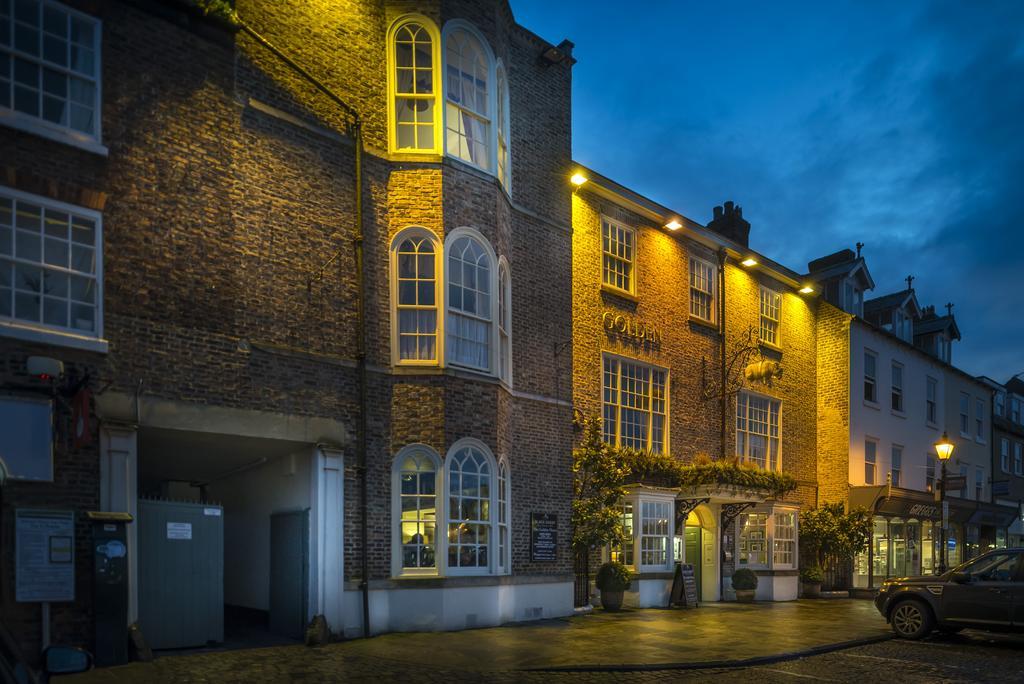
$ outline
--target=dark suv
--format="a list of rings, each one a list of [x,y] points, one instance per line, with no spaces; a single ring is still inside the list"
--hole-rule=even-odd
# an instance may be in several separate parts
[[[993,631],[1024,631],[1024,549],[1001,549],[986,553],[939,576],[896,578],[885,581],[875,598],[875,606],[891,625],[895,633],[902,638],[919,639],[936,629],[946,632],[956,632],[967,627]]]

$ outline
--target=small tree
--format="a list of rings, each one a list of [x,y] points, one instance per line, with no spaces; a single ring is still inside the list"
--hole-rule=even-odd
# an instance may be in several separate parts
[[[573,452],[572,546],[576,558],[577,572],[582,574],[582,586],[578,587],[578,601],[588,601],[589,583],[589,556],[591,551],[613,541],[621,541],[624,537],[620,502],[625,494],[623,484],[626,472],[614,447],[607,444],[603,440],[601,418],[589,417],[582,420],[583,434],[580,444]]]
[[[802,511],[800,515],[800,542],[802,549],[816,560],[817,565],[827,570],[836,570],[838,565],[849,563],[858,554],[866,549],[871,538],[872,526],[872,515],[865,509],[859,508],[846,512],[843,503],[832,503],[813,509]]]

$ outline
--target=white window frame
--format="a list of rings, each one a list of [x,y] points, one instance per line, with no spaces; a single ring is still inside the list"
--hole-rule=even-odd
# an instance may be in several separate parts
[[[1011,397],[1011,421],[1020,425],[1021,421],[1021,403],[1019,398],[1015,397]]]
[[[996,416],[1005,417],[1005,404],[1006,394],[1002,391],[998,391],[995,393],[994,404],[994,412]]]
[[[795,568],[798,562],[798,529],[799,525],[797,509],[773,508],[771,516],[771,532],[772,536],[771,553],[772,569],[790,569]],[[792,544],[792,561],[788,563],[778,561],[779,544]],[[780,515],[792,516],[792,526],[783,526],[791,529],[792,537],[786,536],[780,537],[780,530],[779,519]],[[784,547],[781,552],[786,553]]]
[[[499,377],[510,389],[513,384],[513,368],[512,364],[513,356],[511,277],[509,265],[507,260],[503,254],[498,260],[497,311],[497,322],[499,342],[498,350],[499,360],[498,367]]]
[[[662,497],[640,496],[637,501],[635,530],[636,548],[636,562],[641,572],[665,570],[672,567],[674,550],[673,541],[675,531],[674,510],[674,496]],[[660,539],[664,546],[665,561],[661,563],[645,563],[645,553],[657,553],[656,549],[648,551],[644,547],[644,542],[649,539],[655,540]],[[645,514],[645,510],[649,507],[663,511],[667,510],[667,515],[664,519],[666,525],[664,534],[655,533],[651,534],[645,533],[645,523],[648,519],[654,521],[657,526],[663,518],[657,514],[649,518]]]
[[[718,273],[717,266],[710,261],[696,256],[689,256],[689,269],[690,317],[703,322],[714,324],[717,320],[717,307]],[[698,297],[707,297],[709,301],[709,314],[706,318],[695,311],[695,303]],[[708,286],[707,291],[695,285],[695,275],[698,269],[706,269]]]
[[[94,31],[92,50],[94,54],[95,70],[91,77],[53,63],[43,61],[42,54],[35,56],[15,50],[13,39],[14,32],[13,3],[10,19],[12,41],[1,50],[10,56],[12,63],[15,56],[58,72],[91,81],[95,85],[93,106],[94,116],[94,127],[91,135],[66,126],[45,120],[42,115],[36,116],[15,110],[13,99],[14,82],[12,77],[10,86],[11,107],[0,107],[0,124],[105,156],[109,151],[102,143],[102,21],[97,17],[77,10],[67,5],[51,0],[35,0],[41,6],[53,6],[70,15],[92,23]],[[41,80],[39,90],[42,98],[42,85]]]
[[[984,400],[976,397],[975,400],[975,441],[983,445],[986,441],[984,433]]]
[[[500,343],[497,322],[498,259],[490,243],[481,232],[471,227],[464,226],[453,229],[446,235],[444,243],[444,296],[443,294],[445,325],[446,331],[444,340],[446,365],[470,372],[478,373],[493,377],[497,377],[497,350]],[[452,361],[453,356],[448,349],[448,331],[447,318],[450,312],[449,289],[449,280],[450,274],[448,266],[452,244],[464,237],[468,237],[476,241],[484,250],[490,262],[489,272],[490,302],[488,368],[481,368]],[[460,312],[454,312],[459,315],[465,315]]]
[[[648,395],[646,450],[651,450],[653,442],[654,396],[653,373],[659,372],[664,374],[664,405],[662,436],[662,449],[659,453],[670,454],[670,437],[669,430],[671,411],[671,382],[670,371],[666,368],[625,356],[604,352],[601,358],[602,416],[610,405],[615,409],[615,427],[613,435],[605,429],[604,436],[606,442],[618,446],[622,446],[622,365],[626,364],[648,369]],[[615,392],[616,396],[613,404],[606,401],[607,388],[605,386],[605,367],[608,360],[617,363]]]
[[[975,469],[974,487],[975,501],[982,501],[984,497],[984,480],[985,482],[984,469],[982,466],[976,466]]]
[[[768,395],[747,390],[742,390],[736,394],[736,409],[734,416],[737,422],[734,433],[736,448],[736,455],[740,461],[756,463],[750,459],[750,435],[755,433],[750,433],[750,398],[768,402],[768,412],[767,423],[768,433],[766,437],[765,469],[778,472],[782,470],[782,460],[783,456],[782,443],[783,426],[782,421],[782,400]],[[772,437],[772,404],[776,405],[777,425],[777,436]],[[743,428],[740,427],[739,407],[741,398],[745,398],[746,411],[743,420]],[[777,442],[775,459],[773,461],[771,452],[773,440]],[[742,454],[740,444],[740,432],[747,436],[743,440]]]
[[[890,409],[897,414],[903,414],[905,410],[904,384],[905,380],[904,373],[905,368],[903,364],[893,361],[891,364],[891,388]],[[893,405],[898,403],[898,407]],[[899,379],[897,383],[897,376]]]
[[[959,403],[959,430],[962,437],[967,438],[971,438],[970,429],[970,395],[965,392],[960,392]]]
[[[862,388],[863,401],[868,404],[874,406],[878,406],[878,378],[877,374],[878,362],[878,354],[868,349],[864,349],[863,372],[863,376],[864,380]],[[868,358],[872,358],[874,367],[870,375],[868,371]],[[872,388],[873,397],[869,398],[866,391],[869,381]]]
[[[736,568],[743,567],[754,570],[785,569],[795,569],[799,561],[799,520],[798,509],[793,507],[762,505],[750,509],[739,515],[734,523],[736,544]],[[754,531],[762,533],[764,538],[752,539],[743,536],[745,532],[743,524],[751,515],[764,516],[763,533],[760,525]],[[758,552],[764,555],[765,563],[741,563],[741,553],[752,553],[749,549],[741,550],[743,543],[760,543],[762,547]],[[792,515],[792,537],[779,537],[779,519],[781,515]],[[781,544],[792,544],[792,563],[777,562],[777,553],[789,553],[786,548],[776,548]]]
[[[445,498],[444,484],[445,474],[441,459],[435,450],[424,444],[416,443],[407,445],[398,451],[393,458],[391,478],[392,506],[392,534],[391,572],[393,577],[441,576],[447,559],[447,523],[443,514],[444,508],[442,502]],[[403,568],[401,484],[401,467],[406,458],[412,455],[424,457],[433,462],[435,478],[435,562],[434,568]]]
[[[442,562],[448,576],[478,576],[499,574],[498,553],[498,475],[497,460],[489,447],[477,438],[462,438],[454,443],[448,450],[444,464],[444,498],[442,508],[444,512],[444,523],[445,554]],[[484,455],[490,469],[491,475],[489,502],[489,523],[488,562],[487,567],[453,567],[448,564],[448,540],[449,527],[453,522],[450,498],[450,476],[455,454],[465,448],[476,449]],[[511,511],[511,496],[507,504]],[[511,526],[510,528],[510,545],[511,543]]]
[[[617,507],[621,512],[623,529],[627,533],[621,545],[613,542],[606,547],[606,558],[611,561],[617,561],[636,571],[636,515],[636,496],[625,496]]]
[[[926,413],[925,417],[926,421],[929,425],[937,425],[938,411],[938,383],[937,379],[930,376],[926,376],[926,392],[925,396],[926,402]],[[931,396],[928,395],[931,390]]]
[[[869,486],[878,485],[878,450],[879,442],[875,439],[868,437],[864,441],[864,473],[863,471],[865,485]],[[867,476],[869,464],[870,466],[872,475],[870,483]],[[871,459],[868,458],[869,451],[868,444],[872,445],[871,454]]]
[[[441,52],[443,48],[441,34],[434,22],[422,14],[404,14],[391,24],[387,36],[388,133],[389,153],[400,155],[440,155],[442,151],[444,128],[444,99]],[[416,99],[433,100],[434,109],[433,138],[433,147],[429,149],[419,148],[398,148],[397,100],[400,96],[397,92],[396,63],[396,38],[399,30],[409,24],[417,24],[427,32],[432,42],[432,97],[416,97]],[[400,97],[411,97],[408,93]]]
[[[1006,473],[1010,473],[1010,441],[1006,438],[1001,438],[1000,443],[1000,463],[1002,472]]]
[[[641,488],[629,491],[620,502],[619,507],[625,520],[627,506],[631,508],[631,522],[632,536],[627,538],[624,543],[624,548],[619,548],[614,544],[607,545],[604,551],[604,558],[618,560],[635,572],[663,572],[671,569],[676,560],[674,544],[675,532],[675,500],[677,492],[668,492]],[[661,535],[643,535],[643,509],[645,504],[668,505],[667,531],[664,538],[666,560],[664,564],[643,564],[643,539],[661,537]],[[632,555],[632,563],[626,563],[628,553]]]
[[[602,287],[617,292],[635,295],[637,286],[637,253],[639,232],[634,228],[602,214],[600,218],[601,226],[601,248],[600,257],[601,279]],[[631,236],[629,259],[614,253],[608,251],[605,247],[605,227],[616,232],[620,230]],[[625,264],[629,271],[625,276],[628,280],[629,288],[624,288],[612,282],[608,282],[607,271],[605,264],[606,259],[610,259],[616,262]]]
[[[495,118],[498,124],[495,128],[495,170],[499,181],[507,194],[511,197],[512,191],[512,168],[509,83],[506,68],[499,58],[495,70]],[[500,163],[502,152],[504,152],[504,169]]]
[[[393,366],[424,366],[431,367],[442,366],[444,362],[446,305],[444,301],[447,291],[444,265],[446,265],[444,247],[434,232],[422,226],[409,226],[398,232],[391,241],[390,252],[390,274],[391,358]],[[400,343],[398,281],[398,253],[400,245],[408,238],[427,239],[432,243],[435,257],[434,270],[436,322],[435,341],[435,359],[426,360],[418,359],[401,359]]]
[[[890,475],[892,487],[904,487],[902,475],[902,458],[904,450],[903,446],[896,444],[892,444],[890,452]]]
[[[27,321],[15,318],[13,309],[11,317],[0,316],[0,337],[8,337],[23,340],[104,353],[108,351],[108,343],[104,338],[103,245],[102,214],[93,210],[6,187],[0,185],[0,196],[41,206],[46,209],[72,214],[76,214],[93,222],[95,227],[95,284],[96,288],[95,323],[95,332],[91,334],[77,329],[38,322]],[[39,262],[27,261],[17,261],[12,253],[0,258],[45,269],[58,268],[46,265],[42,255]],[[12,227],[12,247],[18,230]],[[75,273],[64,268],[61,272]],[[17,221],[12,216],[12,224]]]
[[[496,481],[498,518],[496,528],[498,532],[497,541],[497,561],[496,574],[503,575],[511,574],[512,558],[512,543],[511,468],[508,459],[503,456],[498,459],[498,475]],[[505,542],[502,546],[501,535],[504,527]]]
[[[736,538],[737,542],[736,567],[743,567],[753,569],[769,569],[772,559],[772,551],[769,532],[770,526],[770,512],[765,510],[750,509],[737,516],[736,525]],[[758,516],[758,524],[749,532],[757,532],[760,536],[751,540],[746,529],[751,526],[746,524],[752,516]],[[764,562],[750,563],[749,553],[763,554]],[[749,548],[743,549],[744,543],[749,544],[760,542],[761,549],[754,551]],[[749,556],[744,564],[742,557],[743,553]],[[759,522],[762,515],[764,519],[763,525]]]
[[[759,289],[759,339],[760,343],[777,348],[781,348],[781,326],[783,310],[783,298],[782,293],[762,284]],[[766,338],[765,332],[770,330],[774,324],[773,339],[770,340]],[[774,316],[771,314],[774,308]]]
[[[444,136],[443,143],[445,156],[492,175],[496,175],[496,146],[497,142],[495,121],[496,113],[496,59],[487,39],[470,23],[460,19],[452,19],[445,24],[442,31],[441,56],[443,88],[442,99]],[[485,142],[488,157],[486,166],[467,160],[447,149],[448,123],[448,42],[452,34],[458,31],[466,31],[480,43],[484,58],[487,62],[487,91],[488,109],[486,117],[466,108],[474,118],[485,119],[488,130]],[[460,104],[451,103],[455,108],[464,109]]]

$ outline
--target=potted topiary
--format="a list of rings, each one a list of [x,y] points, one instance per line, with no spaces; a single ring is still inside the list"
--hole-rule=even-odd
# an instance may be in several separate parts
[[[758,584],[758,579],[755,573],[748,568],[740,568],[733,573],[732,578],[732,586],[736,594],[737,601],[746,603],[753,602]]]
[[[615,562],[604,563],[599,569],[596,578],[596,585],[600,592],[601,602],[604,609],[610,611],[616,611],[621,608],[623,600],[623,594],[631,585],[631,575],[629,570],[625,565]]]
[[[800,579],[802,584],[803,596],[807,598],[821,598],[821,587],[823,579],[822,569],[817,565],[811,565],[800,570]]]

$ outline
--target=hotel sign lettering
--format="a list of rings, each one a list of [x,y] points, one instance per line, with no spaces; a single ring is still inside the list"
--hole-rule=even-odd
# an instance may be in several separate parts
[[[602,326],[606,332],[620,335],[636,342],[657,345],[661,344],[661,333],[659,329],[650,326],[637,320],[612,311],[604,311],[601,317]]]

